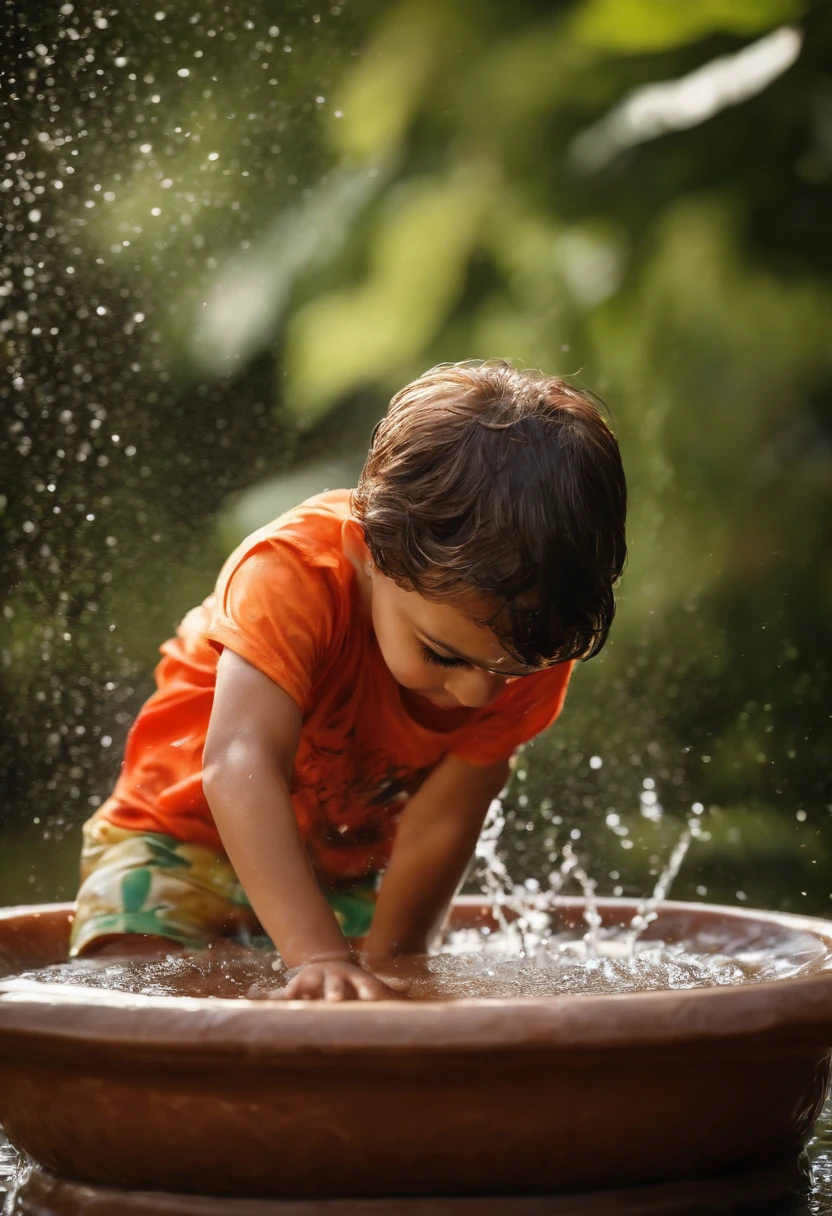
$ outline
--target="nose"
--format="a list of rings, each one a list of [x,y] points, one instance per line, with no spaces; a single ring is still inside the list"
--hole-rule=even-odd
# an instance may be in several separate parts
[[[494,700],[508,683],[512,682],[512,678],[473,668],[455,672],[453,678],[446,683],[446,690],[466,708],[482,708]]]

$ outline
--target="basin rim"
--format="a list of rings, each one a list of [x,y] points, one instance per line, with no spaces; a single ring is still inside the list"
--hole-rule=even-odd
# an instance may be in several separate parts
[[[259,1065],[294,1055],[417,1054],[548,1049],[556,1051],[619,1049],[716,1040],[800,1040],[832,1046],[832,970],[811,976],[736,985],[617,994],[441,1000],[326,1003],[253,1001],[245,999],[148,996],[33,982],[25,987],[0,981],[0,1056],[31,1048],[62,1055],[87,1046],[103,1057],[191,1060],[250,1059]],[[663,901],[660,910],[729,919],[759,921],[818,938],[832,951],[832,922],[806,916],[692,902]],[[72,904],[46,904],[0,909],[0,922],[15,917],[72,914]],[[610,897],[597,900],[600,909],[636,910],[638,901]],[[481,896],[458,899],[463,906],[486,907]],[[583,899],[557,900],[561,907],[581,909]]]

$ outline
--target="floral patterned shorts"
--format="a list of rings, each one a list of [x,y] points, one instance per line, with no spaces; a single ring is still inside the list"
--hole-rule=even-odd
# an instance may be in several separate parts
[[[205,846],[185,843],[167,835],[119,828],[97,814],[85,824],[81,864],[81,880],[72,932],[70,956],[79,956],[95,939],[124,934],[144,934],[164,937],[184,947],[198,948],[222,938],[232,938],[248,946],[271,947],[226,856]],[[376,876],[326,896],[346,937],[362,937],[368,932],[375,906],[377,880]]]

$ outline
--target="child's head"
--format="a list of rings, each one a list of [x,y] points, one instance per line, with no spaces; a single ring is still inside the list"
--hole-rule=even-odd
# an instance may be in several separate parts
[[[625,563],[626,487],[617,442],[590,396],[559,379],[517,370],[501,360],[476,365],[441,365],[399,391],[378,428],[353,498],[353,511],[363,526],[365,542],[377,570],[402,589],[435,604],[452,604],[493,635],[511,658],[506,664],[527,669],[596,654],[605,642],[614,613],[613,587]]]

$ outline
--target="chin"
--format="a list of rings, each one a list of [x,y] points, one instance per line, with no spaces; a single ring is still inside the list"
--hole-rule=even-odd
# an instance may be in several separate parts
[[[447,693],[431,691],[400,682],[400,686],[409,693],[418,697],[437,707],[446,708],[456,707],[458,704],[455,699],[449,697]]]

